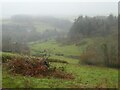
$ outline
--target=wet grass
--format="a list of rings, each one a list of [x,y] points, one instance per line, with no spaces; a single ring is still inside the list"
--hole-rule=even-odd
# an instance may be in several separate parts
[[[51,55],[49,58],[52,59],[58,59],[62,61],[67,61],[68,63],[69,64],[64,63],[54,62],[50,62],[51,65],[55,67],[64,67],[65,71],[66,72],[71,73],[74,75],[75,79],[73,80],[57,79],[59,78],[51,77],[52,78],[48,77],[39,78],[24,76],[19,75],[15,75],[8,73],[8,72],[4,67],[3,70],[3,87],[6,88],[43,88],[117,88],[118,86],[118,70],[116,69],[109,68],[105,67],[101,67],[85,65],[81,65],[79,62],[79,59],[69,58],[71,57],[65,57],[68,56],[72,55],[75,56],[79,56],[82,51],[84,50],[85,46],[86,45],[81,46],[81,47],[73,45],[67,45],[69,46],[59,44],[54,41],[47,41],[49,42],[39,43],[34,43],[30,45],[31,51],[31,55],[34,54],[39,54],[39,51],[41,51],[45,49],[49,49],[48,50]],[[54,54],[56,53],[61,53],[65,55],[63,56],[58,56]]]
[[[87,88],[92,87],[96,88],[94,87],[101,88],[117,88],[118,86],[118,74],[117,70],[113,69],[100,67],[88,66],[77,65],[73,64],[74,65],[70,64],[53,63],[52,64],[52,65],[57,67],[61,66],[65,67],[65,71],[71,73],[73,73],[75,78],[74,80],[68,80],[53,78],[54,77],[48,78],[47,77],[41,78],[37,78],[25,76],[9,74],[6,70],[3,70],[3,87],[16,88],[14,87],[20,88],[24,87],[25,89],[25,87],[29,88],[33,87],[31,88],[60,88],[71,87],[78,88],[76,87],[82,88],[86,87]]]

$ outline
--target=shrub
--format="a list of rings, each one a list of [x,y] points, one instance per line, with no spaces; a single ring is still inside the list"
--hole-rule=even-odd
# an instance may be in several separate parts
[[[80,57],[81,63],[91,65],[99,65],[97,66],[103,65],[109,67],[113,67],[117,68],[119,66],[118,63],[118,58],[117,49],[117,45],[116,44],[104,43],[98,44],[100,43],[96,43],[91,45],[90,45],[87,47],[85,52],[80,55]]]
[[[89,46],[86,50],[85,52],[80,55],[80,61],[82,64],[95,65],[102,65],[103,61],[101,57],[100,56],[100,52],[98,52],[97,47],[95,47]]]
[[[43,71],[44,73],[48,68],[47,67],[42,60],[38,59],[40,60],[33,60],[30,58],[16,58],[12,60],[8,63],[8,68],[11,72],[19,74],[32,76],[37,74],[38,73],[43,73],[44,75]]]
[[[50,65],[49,66],[45,63],[46,61],[44,59],[40,58],[33,58],[27,57],[25,58],[16,58],[8,62],[7,65],[6,64],[8,70],[13,73],[20,74],[26,76],[39,77],[43,76],[41,77],[51,77],[49,76],[53,77],[65,79],[74,79],[73,75],[68,73],[64,72],[64,68],[63,67],[59,68],[53,67]]]
[[[109,67],[117,67],[115,68],[119,67],[118,62],[118,50],[116,46],[117,45],[111,44],[112,45],[105,44],[101,45],[104,47],[102,47],[103,49],[103,53],[104,57],[103,55],[104,63],[105,65]]]

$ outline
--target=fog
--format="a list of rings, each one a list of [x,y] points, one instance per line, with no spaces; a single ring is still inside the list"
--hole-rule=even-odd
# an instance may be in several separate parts
[[[54,2],[48,3],[50,2],[43,2],[39,3],[35,2],[34,3],[30,2],[23,2],[25,3],[19,2],[6,2],[2,3],[2,17],[5,18],[9,17],[13,15],[19,15],[17,14],[24,15],[22,14],[27,15],[42,16],[46,16],[63,17],[73,17],[81,15],[94,16],[99,15],[97,16],[104,15],[108,15],[112,13],[113,15],[117,15],[118,13],[118,6],[117,2],[77,2],[79,3],[75,2],[73,3],[68,2],[60,3]]]
[[[58,2],[60,0],[47,0],[40,0],[44,2],[35,2],[38,0],[5,0],[0,3],[0,47],[0,80],[0,87],[7,88],[118,88],[118,69],[120,68],[120,64],[117,63],[120,58],[118,54],[118,37],[118,18],[119,20],[118,11],[118,2],[106,2],[108,0],[101,0],[99,3],[98,0],[94,0],[94,2],[80,2],[76,2],[77,0],[68,0],[62,0]],[[82,0],[78,0],[79,1],[84,1]],[[1,16],[2,12],[2,18]]]

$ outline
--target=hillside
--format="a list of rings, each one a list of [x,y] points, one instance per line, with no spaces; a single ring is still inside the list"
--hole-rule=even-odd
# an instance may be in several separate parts
[[[17,88],[15,87],[24,88],[52,88],[59,88],[63,87],[72,88],[86,88],[91,87],[104,88],[108,87],[110,88],[115,87],[119,87],[117,86],[118,78],[117,80],[118,74],[118,73],[116,69],[112,69],[104,67],[88,66],[89,65],[83,66],[85,65],[79,65],[78,62],[79,61],[78,59],[68,58],[60,56],[59,58],[57,57],[53,57],[51,58],[56,58],[64,60],[68,62],[68,64],[66,64],[58,62],[51,62],[51,65],[57,67],[64,67],[65,71],[65,72],[72,73],[74,75],[75,79],[73,80],[59,79],[52,77],[43,77],[45,78],[37,77],[38,78],[33,77],[23,76],[19,74],[15,74],[8,72],[9,71],[5,68],[5,64],[3,64],[3,88]],[[4,52],[3,56],[3,58],[5,54],[7,59],[7,55]],[[8,54],[11,55],[13,54]]]
[[[8,20],[7,20],[2,24],[3,28],[2,36],[3,44],[2,51],[0,55],[2,59],[2,64],[3,68],[2,69],[3,73],[2,82],[3,88],[62,88],[118,88],[118,60],[117,53],[118,49],[117,36],[117,32],[116,17],[109,16],[107,17],[79,17],[75,20],[73,24],[69,21],[58,19],[51,17],[43,17],[19,16],[15,16]],[[112,17],[112,22],[109,22],[110,17]]]

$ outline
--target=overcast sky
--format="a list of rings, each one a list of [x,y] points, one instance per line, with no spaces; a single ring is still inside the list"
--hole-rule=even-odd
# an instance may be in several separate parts
[[[1,7],[2,11],[2,17],[9,17],[13,15],[24,14],[30,15],[34,15],[36,16],[40,15],[44,16],[45,15],[50,16],[48,15],[52,16],[56,16],[57,18],[57,16],[61,17],[66,16],[64,17],[71,16],[86,15],[90,16],[103,15],[108,15],[112,13],[112,14],[117,15],[118,13],[118,3],[116,2],[2,2],[2,9]]]

